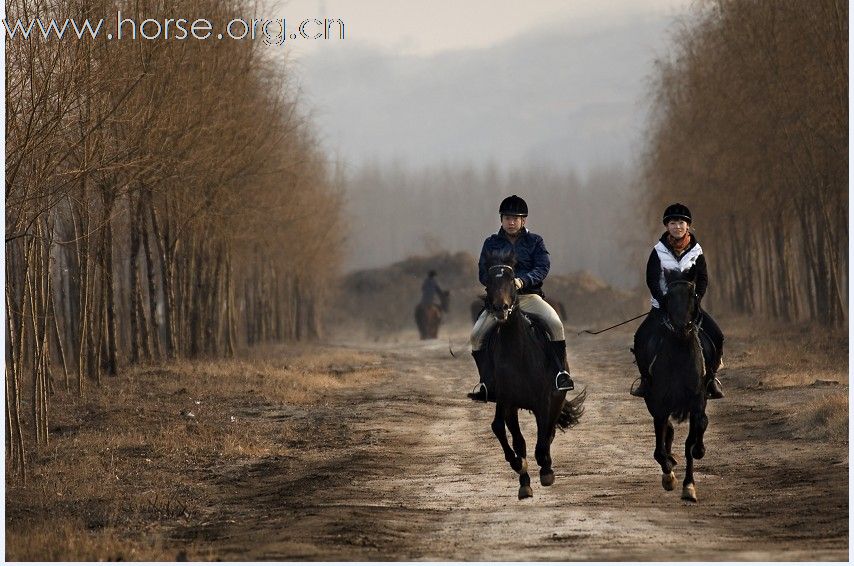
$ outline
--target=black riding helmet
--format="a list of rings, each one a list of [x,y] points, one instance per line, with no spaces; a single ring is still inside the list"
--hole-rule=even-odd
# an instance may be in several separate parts
[[[526,202],[521,198],[516,195],[512,195],[502,200],[499,210],[499,214],[503,216],[516,216],[527,217],[528,213],[528,208]]]
[[[687,206],[680,203],[674,203],[666,208],[663,215],[663,224],[667,225],[668,221],[672,219],[681,219],[686,221],[690,225],[692,221],[691,213]]]

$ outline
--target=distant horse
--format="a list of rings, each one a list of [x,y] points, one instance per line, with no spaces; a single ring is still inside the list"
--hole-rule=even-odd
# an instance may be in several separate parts
[[[673,491],[676,479],[672,468],[678,463],[671,453],[674,433],[671,417],[681,423],[689,418],[689,430],[685,445],[686,470],[683,484],[682,499],[697,502],[693,473],[693,459],[702,459],[705,453],[703,437],[709,421],[706,415],[705,376],[706,365],[698,326],[701,314],[699,302],[695,291],[694,268],[687,272],[665,271],[667,287],[663,308],[664,321],[658,335],[647,347],[647,360],[652,360],[649,368],[651,377],[649,393],[645,397],[647,407],[654,421],[656,444],[653,456],[662,468],[662,484],[665,490]]]
[[[518,299],[512,258],[491,258],[489,262],[486,308],[499,324],[487,338],[486,345],[492,355],[496,408],[492,428],[504,451],[506,461],[520,476],[519,500],[533,496],[527,469],[526,446],[518,421],[518,409],[533,411],[537,425],[536,460],[540,467],[540,481],[543,486],[551,486],[555,479],[550,450],[557,426],[563,430],[576,424],[583,412],[583,404],[586,394],[584,390],[571,401],[566,401],[566,391],[554,391],[553,385],[558,366],[547,343],[549,336],[542,326],[527,318],[518,307]],[[505,428],[512,434],[513,448],[509,445]]]
[[[485,308],[485,296],[481,296],[470,304],[470,312],[473,324],[476,323],[481,313]],[[560,317],[561,321],[566,321],[566,310],[562,301],[546,298],[546,302],[553,307]]]
[[[440,302],[440,306],[433,304],[426,304],[419,303],[415,308],[414,314],[421,340],[437,338],[443,312],[448,312],[450,297],[450,290],[438,291]]]

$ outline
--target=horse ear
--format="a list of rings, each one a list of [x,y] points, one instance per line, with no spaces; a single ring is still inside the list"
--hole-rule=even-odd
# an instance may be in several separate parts
[[[676,279],[678,274],[677,272],[673,270],[665,269],[663,272],[665,280],[665,282],[669,284],[670,283]]]
[[[515,268],[516,262],[516,255],[514,251],[511,251],[509,255],[507,256],[506,260],[506,264],[513,268]]]
[[[690,281],[695,282],[696,282],[696,264],[695,264],[686,272],[685,273],[685,278]]]

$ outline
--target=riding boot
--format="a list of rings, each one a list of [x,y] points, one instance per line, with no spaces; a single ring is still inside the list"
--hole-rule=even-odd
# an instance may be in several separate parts
[[[722,366],[722,357],[723,355],[722,348],[722,344],[715,353],[715,357],[711,363],[712,370],[707,372],[706,379],[706,399],[719,399],[725,396],[722,390],[720,380],[716,378],[716,375]]]
[[[564,339],[560,341],[550,341],[550,345],[553,353],[557,360],[558,369],[558,373],[556,374],[554,388],[559,391],[569,391],[574,389],[574,383],[569,373],[566,358],[566,343]]]
[[[707,382],[706,389],[706,399],[719,399],[725,396],[721,388],[720,382],[713,374]]]
[[[633,396],[643,398],[646,396],[649,391],[650,386],[648,377],[642,374],[636,381],[637,385],[632,384],[634,385],[630,390],[630,394]]]
[[[633,348],[630,350],[635,353],[636,361],[641,376],[635,381],[630,389],[630,395],[638,397],[644,398],[650,390],[650,378],[647,369],[644,364],[638,357],[635,349]]]
[[[482,402],[495,401],[495,394],[492,362],[492,358],[489,352],[485,350],[472,351],[472,356],[474,359],[479,373],[480,381],[475,391],[466,395],[473,400]]]

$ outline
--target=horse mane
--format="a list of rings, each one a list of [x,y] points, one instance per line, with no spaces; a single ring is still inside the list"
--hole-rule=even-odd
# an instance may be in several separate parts
[[[512,252],[508,253],[504,253],[497,251],[488,252],[485,257],[485,264],[487,269],[497,265],[506,265],[515,269],[516,261],[515,253]]]

